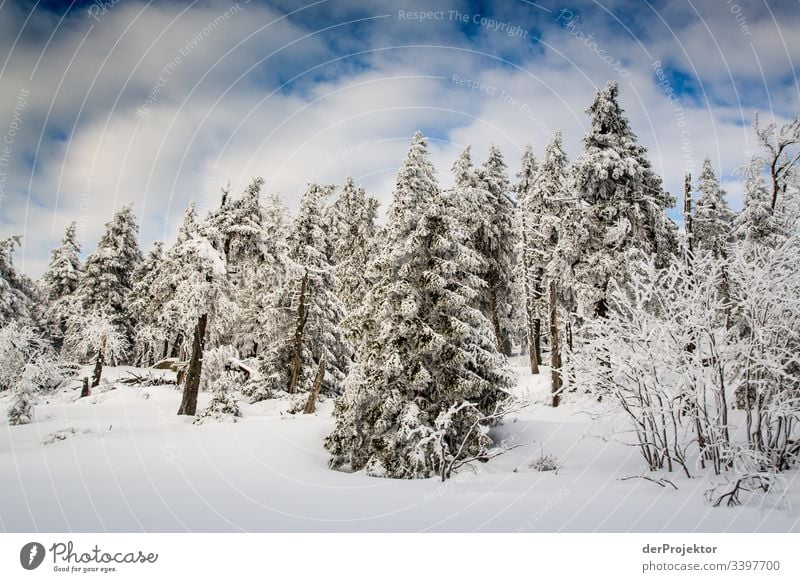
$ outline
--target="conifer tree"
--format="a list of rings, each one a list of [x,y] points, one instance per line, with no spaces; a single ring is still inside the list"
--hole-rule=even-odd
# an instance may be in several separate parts
[[[323,224],[322,204],[330,193],[330,188],[311,184],[301,198],[300,207],[287,241],[289,269],[272,325],[275,329],[272,344],[263,356],[262,368],[266,381],[266,391],[251,395],[256,399],[267,397],[276,391],[284,390],[290,393],[310,390],[321,358],[326,361],[322,390],[330,395],[341,392],[341,384],[349,367],[351,350],[341,328],[345,313],[344,307],[336,293],[338,284],[333,265],[328,260],[327,251],[329,243]]]
[[[103,312],[109,315],[129,347],[134,341],[134,320],[126,308],[126,298],[132,287],[133,273],[142,259],[138,243],[138,228],[132,208],[129,204],[118,211],[110,222],[106,224],[106,230],[94,252],[88,257],[78,290],[83,308],[86,312]]]
[[[692,219],[695,248],[697,252],[711,252],[717,259],[726,256],[726,248],[730,241],[733,217],[725,199],[725,193],[722,189],[711,165],[710,158],[706,157],[699,178],[698,190],[701,192],[696,204],[694,215]]]
[[[213,225],[207,222],[194,226],[187,216],[177,243],[169,252],[170,266],[174,268],[175,293],[164,306],[165,320],[173,322],[183,337],[192,339],[188,366],[184,381],[183,396],[178,415],[192,415],[196,413],[197,399],[202,371],[203,355],[207,341],[215,344],[220,337],[225,335],[237,314],[237,306],[230,300],[230,288],[224,251],[224,237]]]
[[[475,306],[481,259],[466,244],[466,231],[460,220],[465,217],[463,200],[452,191],[440,192],[423,136],[418,131],[398,175],[383,248],[370,267],[376,282],[356,314],[360,324],[362,350],[346,382],[345,394],[336,403],[336,428],[326,441],[332,455],[331,466],[365,470],[372,476],[411,478],[439,475],[446,479],[460,460],[481,456],[489,444],[484,432],[507,397],[512,380],[503,356],[498,353],[490,322]]]
[[[520,170],[518,174],[516,214],[517,241],[516,264],[514,274],[516,286],[515,296],[519,298],[520,312],[524,314],[525,324],[525,337],[528,351],[531,373],[538,374],[541,361],[540,337],[541,333],[541,320],[537,311],[542,293],[542,270],[536,254],[544,251],[535,247],[536,226],[540,220],[536,205],[530,204],[529,195],[534,184],[537,167],[531,146],[527,145],[523,153]]]
[[[76,233],[76,223],[72,222],[66,226],[65,233],[60,245],[51,252],[51,259],[42,279],[43,298],[47,301],[43,307],[43,324],[49,337],[56,348],[60,349],[66,329],[67,321],[76,311],[78,306],[76,291],[78,287],[82,271],[82,267],[79,256],[80,248]]]
[[[337,227],[328,232],[330,239],[334,241],[333,246],[332,258],[339,284],[339,296],[347,310],[351,311],[360,304],[369,287],[369,282],[366,276],[367,264],[374,251],[375,225],[377,210],[377,200],[367,196],[363,186],[355,187],[352,177],[348,177],[336,203],[336,214],[341,217],[336,223]]]
[[[483,277],[486,282],[485,296],[483,302],[484,312],[492,323],[499,350],[505,354],[510,354],[509,331],[513,301],[511,288],[514,263],[514,206],[508,195],[510,187],[505,164],[500,150],[492,143],[487,159],[478,172],[479,185],[486,193],[486,204],[480,210],[480,219],[482,224],[475,240],[475,246],[485,261],[485,270]]]
[[[35,306],[38,300],[38,294],[34,284],[27,276],[18,272],[13,264],[12,255],[15,248],[21,244],[21,237],[13,236],[0,242],[0,328],[12,322],[17,322],[24,325],[33,326],[35,319]]]
[[[626,254],[635,250],[655,255],[660,266],[667,265],[677,246],[677,229],[663,211],[674,204],[674,199],[662,189],[661,179],[653,171],[645,148],[639,144],[618,101],[618,84],[610,81],[604,89],[597,92],[594,102],[587,112],[591,115],[590,126],[583,140],[583,150],[571,168],[575,191],[582,201],[573,208],[573,225],[567,230],[573,236],[561,238],[565,255],[570,255],[567,285],[575,290],[580,314],[585,318],[604,317],[608,309],[609,281],[625,276]]]
[[[133,273],[132,288],[126,300],[126,308],[136,322],[134,347],[135,355],[135,364],[143,366],[153,365],[158,359],[166,356],[168,348],[167,333],[159,320],[160,311],[169,298],[160,296],[159,292],[164,290],[159,288],[158,284],[164,261],[164,246],[162,241],[156,241],[153,247]]]

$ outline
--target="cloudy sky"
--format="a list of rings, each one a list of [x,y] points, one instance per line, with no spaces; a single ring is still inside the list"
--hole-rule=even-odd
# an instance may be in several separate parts
[[[742,203],[736,170],[757,147],[751,125],[756,109],[764,121],[787,119],[800,111],[800,94],[795,65],[800,59],[800,0],[506,0],[499,2],[391,0],[246,1],[212,0],[188,2],[121,0],[60,2],[0,0],[0,237],[22,233],[25,245],[15,256],[16,264],[33,277],[41,274],[68,221],[77,220],[85,252],[91,251],[114,210],[130,202],[140,218],[142,247],[174,236],[180,214],[190,198],[206,209],[219,203],[219,188],[229,182],[238,194],[254,176],[263,176],[268,190],[280,192],[292,209],[307,182],[340,183],[349,174],[385,203],[390,199],[394,176],[415,129],[427,134],[443,186],[451,183],[449,168],[463,146],[472,143],[475,162],[481,162],[491,141],[500,145],[513,176],[526,143],[539,155],[553,131],[561,128],[570,159],[578,155],[594,91],[609,80],[619,81],[622,103],[669,191],[679,195],[684,171],[697,171],[707,154],[721,174],[735,208]]]

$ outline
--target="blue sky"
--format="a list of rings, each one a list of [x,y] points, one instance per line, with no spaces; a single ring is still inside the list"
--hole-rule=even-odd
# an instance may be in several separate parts
[[[390,197],[395,173],[416,128],[430,136],[432,153],[443,186],[450,183],[449,168],[461,149],[470,143],[478,163],[493,141],[501,147],[513,176],[526,143],[540,155],[554,129],[561,129],[570,159],[577,156],[595,89],[609,80],[619,81],[622,103],[669,191],[679,195],[684,171],[698,171],[706,154],[721,174],[735,208],[741,203],[741,188],[735,173],[756,146],[751,125],[755,109],[764,120],[784,120],[800,112],[800,93],[795,66],[800,54],[800,0],[547,1],[435,2],[320,0],[315,2],[220,0],[169,2],[130,0],[64,3],[4,0],[0,5],[0,132],[8,149],[0,174],[0,236],[23,233],[25,242],[15,261],[27,274],[40,275],[67,222],[77,220],[86,252],[91,251],[114,210],[131,202],[141,220],[143,247],[174,236],[180,214],[190,198],[206,209],[218,204],[220,187],[228,183],[239,193],[253,176],[264,176],[267,189],[280,192],[292,208],[308,180],[339,184],[350,173],[386,205]]]

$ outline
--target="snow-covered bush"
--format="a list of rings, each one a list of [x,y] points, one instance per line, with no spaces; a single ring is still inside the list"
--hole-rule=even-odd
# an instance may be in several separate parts
[[[542,455],[529,464],[529,467],[534,470],[540,472],[558,471],[560,466],[559,461],[557,458],[551,455]]]
[[[211,385],[212,397],[207,408],[197,415],[195,420],[195,424],[202,424],[210,421],[223,422],[235,422],[237,418],[242,416],[237,402],[234,393],[238,385],[235,376],[229,373],[226,373],[214,380]]]
[[[114,323],[109,315],[101,311],[95,311],[91,312],[81,311],[68,320],[62,353],[62,357],[75,360],[83,364],[94,362],[101,351],[105,361],[115,362],[125,357],[126,353],[127,342]]]
[[[214,384],[219,380],[223,378],[233,383],[241,384],[237,375],[230,372],[229,369],[231,360],[236,360],[240,357],[238,351],[235,347],[228,345],[225,345],[206,350],[203,355],[203,366],[201,376],[200,389],[206,391],[211,390]]]
[[[142,325],[135,331],[134,344],[134,362],[140,366],[150,366],[158,362],[164,352],[165,344],[167,340],[167,335],[162,327],[155,325]]]
[[[582,381],[603,397],[608,397],[627,415],[636,438],[630,443],[639,448],[650,469],[673,468],[674,462],[688,474],[691,465],[711,466],[716,474],[734,469],[742,474],[786,471],[800,459],[800,272],[796,269],[800,256],[800,239],[795,235],[777,248],[732,246],[727,258],[705,253],[690,261],[675,261],[668,269],[656,270],[652,260],[639,262],[625,286],[612,285],[609,316],[590,323],[583,331],[587,341],[577,359]],[[745,407],[745,430],[738,442],[728,412],[736,399]],[[749,458],[750,469],[736,469],[737,459]]]
[[[23,378],[13,387],[13,398],[10,406],[7,412],[8,421],[10,425],[22,425],[32,423],[34,416],[34,394],[35,386],[28,376],[23,374]]]
[[[0,392],[14,388],[23,375],[31,382],[34,390],[50,391],[56,388],[66,377],[65,371],[60,368],[55,360],[54,354],[47,342],[38,337],[32,328],[13,322],[0,329]]]

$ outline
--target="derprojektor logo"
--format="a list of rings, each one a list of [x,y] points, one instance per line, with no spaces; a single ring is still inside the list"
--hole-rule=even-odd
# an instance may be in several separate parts
[[[29,542],[23,546],[20,552],[20,562],[23,568],[27,570],[33,570],[41,565],[45,557],[45,549],[43,545],[37,542]]]

